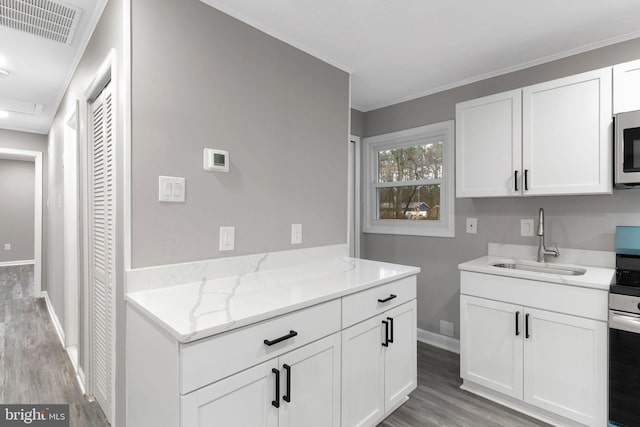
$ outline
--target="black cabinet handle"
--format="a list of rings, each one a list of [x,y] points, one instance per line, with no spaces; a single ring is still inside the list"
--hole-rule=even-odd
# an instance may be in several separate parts
[[[283,364],[283,368],[286,372],[287,376],[286,381],[286,394],[282,397],[284,401],[288,402],[289,404],[291,401],[291,368],[288,364]]]
[[[527,191],[528,191],[528,171],[529,170],[525,169],[524,174],[524,190]]]
[[[517,169],[514,173],[515,192],[519,191],[518,190],[518,173]]]
[[[390,337],[388,341],[389,343],[393,343],[394,331],[394,319],[390,317],[386,317],[389,322],[390,333]]]
[[[530,338],[529,329],[529,314],[528,312],[525,316],[525,336],[527,339]]]
[[[270,346],[291,338],[297,336],[298,334],[295,330],[290,330],[289,334],[286,335],[275,339],[270,341],[270,340],[265,339],[264,342],[265,345]]]
[[[389,323],[385,320],[384,319],[381,323],[385,325],[385,341],[386,342],[382,343],[382,346],[387,347],[388,347],[389,339]]]
[[[280,406],[279,398],[280,394],[280,372],[277,368],[272,368],[272,373],[276,374],[275,375],[275,400],[272,401],[272,405],[277,408],[281,407]]]
[[[378,299],[378,302],[381,303],[385,303],[394,299],[398,296],[397,295],[391,294],[390,296],[384,299]]]
[[[519,326],[519,317],[520,313],[518,310],[515,314],[515,335],[518,336],[520,335]]]

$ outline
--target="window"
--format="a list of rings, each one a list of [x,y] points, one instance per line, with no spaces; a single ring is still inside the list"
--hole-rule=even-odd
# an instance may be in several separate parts
[[[365,138],[365,217],[364,232],[372,233],[454,237],[454,179],[453,120],[369,138]]]

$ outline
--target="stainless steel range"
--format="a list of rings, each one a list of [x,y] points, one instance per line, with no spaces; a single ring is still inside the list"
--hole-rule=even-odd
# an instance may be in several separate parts
[[[618,226],[616,230],[616,283],[610,288],[609,312],[609,426],[640,427],[640,227],[626,227]]]

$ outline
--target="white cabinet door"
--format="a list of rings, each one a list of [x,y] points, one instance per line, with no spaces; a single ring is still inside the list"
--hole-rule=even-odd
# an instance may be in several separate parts
[[[582,194],[600,194],[612,192],[612,146],[611,142],[612,106],[611,98],[612,94],[611,68],[606,68],[523,88],[523,167],[527,183],[524,195]]]
[[[264,427],[278,427],[278,409],[272,405],[272,401],[276,400],[275,389],[275,374],[271,371],[277,368],[277,360],[275,359],[239,373],[181,397],[181,427],[232,427],[241,426]]]
[[[384,341],[381,317],[377,316],[357,324],[342,331],[342,427],[371,426],[381,419],[385,411],[384,374],[384,349],[382,345]]]
[[[613,114],[629,111],[640,110],[640,60],[630,61],[613,67]]]
[[[385,350],[385,408],[387,412],[402,402],[417,386],[417,348],[416,325],[416,299],[394,309],[387,311],[383,317],[388,323],[390,341]]]
[[[524,401],[589,426],[603,426],[607,424],[607,323],[582,318],[527,308],[529,337],[524,340],[524,363],[525,367],[524,392]]]
[[[456,197],[482,197],[511,196],[522,192],[521,177],[521,90],[520,89],[456,104]]]
[[[340,334],[336,333],[328,337],[286,354],[279,358],[279,368],[281,372],[281,404],[279,418],[279,427],[340,427],[340,379],[341,339]]]
[[[522,399],[523,381],[523,310],[521,306],[473,297],[461,294],[461,353],[461,378],[476,383],[518,399]]]

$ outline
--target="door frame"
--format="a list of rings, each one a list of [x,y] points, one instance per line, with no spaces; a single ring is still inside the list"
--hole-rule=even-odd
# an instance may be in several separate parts
[[[348,229],[347,242],[350,257],[360,258],[361,254],[361,157],[361,138],[350,134],[348,150]]]
[[[95,383],[95,375],[93,361],[94,353],[92,332],[94,327],[93,296],[93,289],[90,283],[90,262],[89,205],[89,155],[88,144],[91,139],[89,122],[90,118],[90,105],[108,84],[111,84],[114,98],[113,107],[115,142],[114,148],[116,160],[117,156],[120,125],[119,115],[120,109],[118,102],[120,97],[117,67],[117,50],[113,47],[96,71],[93,78],[86,88],[79,103],[78,114],[78,124],[81,129],[79,157],[81,186],[80,191],[81,200],[80,205],[81,214],[80,219],[83,234],[82,243],[82,259],[81,263],[84,295],[83,300],[84,307],[82,315],[84,324],[83,342],[85,369],[85,383],[86,395],[94,401]],[[112,307],[111,320],[112,324],[111,355],[111,409],[110,414],[105,414],[111,423],[115,423],[117,399],[116,394],[116,374],[117,370],[116,347],[116,338],[118,334],[116,327],[117,306],[116,302],[117,284],[117,269],[116,267],[112,292]],[[117,212],[117,187],[114,182],[114,212]],[[114,239],[118,240],[117,217],[116,213],[114,228]],[[117,182],[117,170],[115,179]]]
[[[80,220],[79,207],[80,203],[79,190],[79,163],[80,159],[78,155],[80,133],[78,125],[78,103],[76,102],[75,109],[65,118],[64,137],[64,150],[63,158],[65,183],[64,188],[64,231],[63,235],[64,249],[64,289],[65,301],[64,317],[66,330],[65,337],[65,346],[70,354],[74,366],[78,372],[78,356],[77,351],[80,343],[79,330],[79,314],[80,258]],[[72,195],[68,186],[67,178],[75,179],[75,190]],[[75,199],[75,210],[74,215],[69,222],[69,217],[72,213],[71,209],[74,205],[70,201],[73,196]],[[75,248],[75,259],[68,254],[69,248]],[[75,280],[70,280],[69,274],[75,270]],[[73,150],[73,155],[70,159],[66,148]],[[68,173],[68,168],[74,168],[69,178]],[[68,226],[75,228],[75,235],[71,231]]]
[[[42,201],[43,187],[43,174],[42,170],[43,166],[43,153],[39,151],[24,150],[4,148],[0,148],[0,159],[28,161],[33,161],[35,164],[35,184],[34,217],[34,287],[33,294],[36,299],[42,297],[42,243],[43,225],[42,221],[43,215],[43,205]]]

